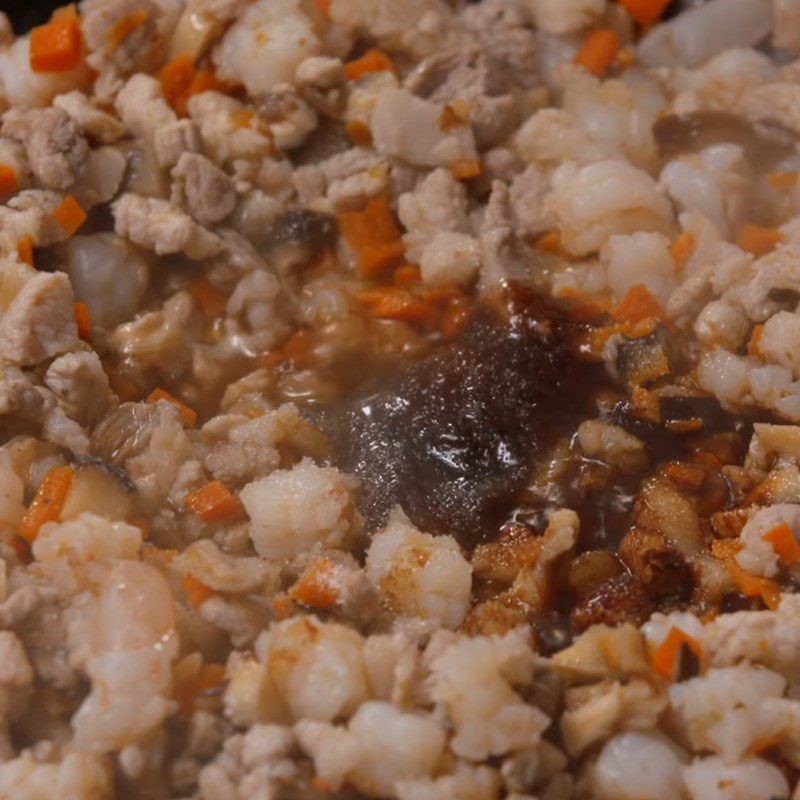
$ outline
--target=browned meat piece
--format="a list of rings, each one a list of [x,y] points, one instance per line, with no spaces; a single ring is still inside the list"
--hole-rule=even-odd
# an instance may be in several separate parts
[[[571,614],[571,622],[576,631],[582,631],[594,624],[603,624],[614,626],[629,622],[638,626],[645,622],[655,610],[655,605],[644,586],[635,576],[626,573],[603,583],[576,605]]]
[[[673,597],[689,597],[693,585],[692,572],[685,558],[679,550],[658,533],[635,528],[622,539],[619,550],[621,557],[653,598],[662,599]]]
[[[591,551],[582,554],[573,560],[569,567],[568,582],[570,589],[578,599],[585,598],[604,583],[621,575],[624,569],[618,558],[607,551]]]

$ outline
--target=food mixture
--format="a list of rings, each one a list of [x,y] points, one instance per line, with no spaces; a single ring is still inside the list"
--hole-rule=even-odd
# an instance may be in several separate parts
[[[0,794],[1,800],[788,800],[800,794],[800,189],[800,0],[482,0],[84,0],[23,35],[0,13]]]

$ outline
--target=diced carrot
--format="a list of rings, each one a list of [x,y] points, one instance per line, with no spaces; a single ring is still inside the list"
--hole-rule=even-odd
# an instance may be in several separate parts
[[[186,97],[197,71],[192,60],[188,55],[181,55],[169,62],[161,69],[159,76],[163,92],[166,100],[176,111],[180,106],[185,111]]]
[[[128,401],[140,399],[141,395],[141,390],[134,380],[127,375],[121,372],[109,363],[104,363],[103,367],[108,377],[110,389],[124,401]]]
[[[195,710],[198,698],[202,695],[216,689],[224,682],[226,671],[224,666],[220,664],[208,664],[202,666],[197,674],[179,683],[175,689],[175,698],[178,703],[178,715],[183,718],[189,718]]]
[[[411,322],[427,320],[431,314],[431,309],[429,305],[415,298],[407,291],[394,287],[380,287],[373,290],[362,292],[357,295],[357,299],[366,305],[370,306],[370,315],[377,318],[399,320]]]
[[[614,30],[606,28],[599,28],[592,31],[587,35],[574,59],[574,63],[585,68],[592,74],[598,77],[603,76],[613,63],[619,51],[621,42],[619,36]]]
[[[57,21],[52,21],[45,25],[33,29],[30,34],[30,68],[35,73],[60,73],[70,71],[78,67],[82,59],[82,39],[80,25],[77,19],[66,19]]]
[[[415,265],[407,264],[395,269],[393,275],[393,283],[399,286],[416,283],[421,280],[421,272],[419,267]]]
[[[214,481],[188,494],[185,500],[185,507],[205,521],[212,523],[230,521],[241,518],[244,514],[244,508],[239,498],[222,483],[218,481]]]
[[[48,522],[58,520],[74,478],[74,470],[68,466],[53,468],[46,474],[21,523],[17,534],[29,544],[33,543],[37,536],[42,525]]]
[[[194,427],[197,421],[197,416],[196,412],[177,398],[160,388],[156,388],[145,400],[149,403],[156,403],[162,400],[177,406],[180,417],[185,426],[189,428]]]
[[[182,586],[190,605],[196,608],[200,606],[207,600],[219,594],[196,578],[193,575],[189,574],[183,579]]]
[[[641,25],[648,26],[655,24],[662,16],[672,0],[619,0],[620,5],[626,9],[633,19]]]
[[[767,183],[772,187],[778,189],[791,189],[797,184],[799,175],[798,172],[774,172],[776,173],[771,173],[766,176]]]
[[[763,540],[770,543],[781,561],[788,566],[798,563],[800,560],[800,547],[790,526],[784,523],[772,529],[762,536]]]
[[[462,160],[451,164],[449,168],[452,177],[459,181],[476,179],[482,174],[482,167],[480,162],[476,160]]]
[[[314,339],[313,334],[307,330],[300,330],[294,334],[278,349],[260,357],[261,366],[274,367],[283,363],[290,362],[296,367],[302,367],[310,364]]]
[[[236,89],[235,85],[221,80],[212,72],[208,70],[198,70],[192,79],[187,89],[182,103],[179,101],[177,110],[180,115],[185,116],[189,113],[186,104],[191,97],[209,91],[215,91],[224,94],[232,94]],[[250,120],[256,115],[253,113]]]
[[[563,253],[561,237],[560,233],[556,230],[552,230],[542,235],[536,240],[535,245],[536,249],[542,252],[557,254]]]
[[[658,425],[661,421],[661,415],[660,402],[658,396],[653,392],[641,386],[637,386],[633,390],[630,400],[631,409],[635,415],[642,419]]]
[[[188,291],[202,312],[208,317],[214,319],[224,316],[227,306],[228,298],[223,292],[218,289],[205,277],[198,277],[189,284]]]
[[[372,146],[373,140],[371,129],[366,123],[361,120],[352,120],[345,124],[345,131],[352,140],[357,146],[366,148]]]
[[[614,319],[620,323],[637,323],[647,319],[667,320],[666,315],[660,303],[643,284],[639,284],[630,289],[618,306],[612,312]]]
[[[314,0],[314,4],[316,8],[323,17],[327,20],[331,20],[331,6],[332,0]]]
[[[602,361],[602,354],[605,346],[609,339],[615,334],[621,332],[621,326],[617,325],[611,325],[592,329],[576,338],[575,347],[575,352],[578,358],[582,360],[594,362]]]
[[[740,567],[737,563],[733,562],[728,568],[740,592],[747,597],[760,598],[768,608],[774,610],[780,605],[780,588],[774,580],[753,575]]]
[[[363,211],[341,212],[338,217],[340,231],[345,240],[354,252],[360,273],[364,278],[375,278],[397,263],[404,253],[405,249],[400,237],[400,232],[385,197],[380,197],[371,201]]]
[[[696,246],[696,241],[693,235],[683,231],[671,245],[670,250],[673,259],[678,267],[682,267],[692,255]]]
[[[68,238],[75,234],[85,222],[87,218],[86,212],[80,206],[72,195],[68,195],[53,213],[53,217],[62,229]]]
[[[334,564],[326,558],[318,558],[307,567],[298,580],[288,593],[290,599],[312,608],[328,609],[335,605],[339,597],[339,592],[334,583]]]
[[[20,238],[17,244],[17,254],[20,261],[29,265],[30,266],[34,266],[33,244],[33,238],[27,234]]]
[[[360,58],[346,63],[344,67],[346,78],[350,81],[355,81],[366,75],[383,72],[389,72],[396,73],[396,67],[390,58],[382,50],[375,48],[371,48]]]
[[[111,28],[106,37],[109,47],[113,49],[117,48],[135,31],[145,25],[149,18],[149,12],[143,8],[138,10],[124,16],[119,19]]]
[[[780,588],[775,581],[751,574],[742,568],[736,560],[735,556],[741,550],[741,545],[738,541],[731,539],[717,539],[712,542],[712,554],[722,561],[740,593],[747,597],[754,598],[760,598],[769,609],[776,609],[780,604]]]
[[[672,627],[663,643],[657,648],[652,657],[652,670],[669,682],[675,679],[680,654],[683,647],[688,647],[699,661],[702,657],[702,650],[700,644],[693,638],[689,636],[680,628]]]
[[[740,248],[753,255],[759,257],[771,251],[783,240],[783,236],[778,230],[748,223],[743,226],[739,233],[737,243]]]
[[[88,341],[91,333],[91,325],[88,307],[83,303],[77,302],[79,303],[75,303],[75,317],[79,338],[84,341]]]
[[[756,325],[753,330],[747,345],[747,351],[750,356],[760,356],[760,351],[759,344],[764,332],[764,325]]]
[[[19,182],[15,169],[9,165],[0,163],[0,197],[4,197],[16,193],[19,188]]]

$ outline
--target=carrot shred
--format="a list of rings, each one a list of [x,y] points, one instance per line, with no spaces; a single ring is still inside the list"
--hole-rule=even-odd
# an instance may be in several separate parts
[[[799,175],[798,172],[774,172],[776,173],[771,173],[766,176],[767,183],[772,187],[776,189],[782,189],[787,190],[792,188],[797,184]]]
[[[663,643],[657,649],[654,653],[651,661],[654,672],[668,681],[674,680],[681,649],[685,646],[691,650],[699,661],[702,657],[702,650],[700,644],[693,638],[689,636],[680,628],[672,627]]]
[[[772,529],[762,536],[763,540],[771,544],[781,561],[788,566],[798,563],[800,560],[800,547],[790,526],[784,523]]]
[[[17,254],[20,261],[34,267],[33,238],[28,233],[20,238],[17,244]]]
[[[19,183],[17,174],[15,169],[9,165],[0,163],[0,197],[4,197],[16,193],[19,188]]]
[[[338,215],[339,228],[344,239],[354,252],[361,276],[365,278],[375,278],[400,261],[405,249],[400,237],[400,231],[395,221],[386,198],[381,197],[373,200],[361,211],[343,212]]]
[[[85,303],[75,303],[75,317],[79,338],[84,341],[88,341],[91,333],[91,326],[88,308]]]
[[[683,231],[670,246],[670,252],[675,263],[679,267],[684,266],[696,248],[696,241],[693,235]]]
[[[662,16],[672,0],[619,0],[620,5],[627,10],[630,15],[635,21],[641,25],[648,26],[655,24]]]
[[[747,351],[749,356],[760,356],[760,349],[759,345],[765,329],[764,325],[756,325],[753,330],[747,345]]]
[[[227,305],[228,298],[223,292],[218,289],[205,277],[198,277],[188,285],[188,291],[200,309],[206,316],[213,319],[222,317],[225,313]]]
[[[156,388],[145,400],[149,403],[156,403],[163,400],[177,406],[180,417],[186,427],[190,428],[194,427],[197,421],[197,415],[195,411],[178,399],[161,388]]]
[[[187,574],[182,582],[182,587],[189,603],[192,607],[196,608],[200,606],[207,600],[219,594],[191,574]]]
[[[592,31],[587,35],[574,59],[574,63],[585,68],[592,74],[598,77],[603,76],[613,63],[619,51],[621,43],[619,35],[613,30],[608,28],[599,28]]]
[[[47,473],[21,522],[18,534],[27,544],[32,544],[36,538],[42,525],[48,522],[58,520],[62,510],[74,477],[74,470],[68,466],[53,468]]]
[[[318,558],[307,567],[298,580],[288,593],[290,599],[312,608],[323,609],[328,609],[335,605],[339,598],[339,592],[333,583],[334,573],[334,565],[328,558]]]
[[[405,290],[394,287],[380,287],[375,289],[362,292],[356,295],[358,300],[369,307],[370,315],[376,318],[399,320],[411,322],[427,320],[431,315],[431,306],[417,299]]]
[[[647,319],[655,319],[666,322],[667,316],[660,303],[642,283],[631,288],[616,308],[612,312],[614,319],[619,323],[637,323]]]
[[[212,523],[230,521],[244,516],[244,509],[239,498],[222,483],[218,481],[213,481],[187,495],[185,501],[185,505],[187,509],[205,521]]]
[[[33,29],[30,34],[30,68],[35,73],[59,73],[71,71],[80,64],[83,56],[82,49],[82,39],[80,25],[77,19],[65,19],[52,21],[45,25]]]
[[[180,717],[189,718],[195,710],[198,697],[219,687],[225,679],[226,670],[222,664],[208,664],[202,666],[197,674],[181,682],[175,689],[175,698],[179,704],[177,713]]]
[[[392,278],[394,284],[400,286],[417,283],[421,280],[421,270],[417,265],[406,264],[395,269]]]
[[[32,563],[33,559],[30,545],[19,535],[14,535],[7,544],[15,551],[20,562],[21,563],[26,565]]]
[[[753,255],[759,257],[773,250],[776,246],[782,242],[783,237],[780,231],[770,228],[748,223],[743,226],[739,233],[737,243],[740,248]]]
[[[68,238],[77,232],[87,219],[87,215],[72,195],[68,195],[53,213],[53,217],[62,229]]]
[[[371,48],[360,58],[349,62],[344,65],[346,80],[353,81],[357,80],[366,75],[384,72],[397,73],[396,67],[388,55],[378,48]]]
[[[482,167],[480,162],[476,160],[462,160],[451,164],[449,168],[452,177],[459,181],[476,179],[482,174]]]

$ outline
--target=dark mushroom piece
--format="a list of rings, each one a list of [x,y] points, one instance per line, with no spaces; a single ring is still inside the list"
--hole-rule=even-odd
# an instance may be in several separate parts
[[[642,338],[624,341],[619,345],[616,363],[617,370],[624,381],[629,387],[645,386],[667,376],[680,372],[684,365],[685,358],[677,339],[663,324],[659,324],[651,334]]]
[[[296,209],[286,212],[277,219],[265,237],[265,244],[269,259],[281,273],[285,273],[296,267],[306,264],[324,247],[333,243],[337,235],[337,224],[332,216],[305,209]]]

